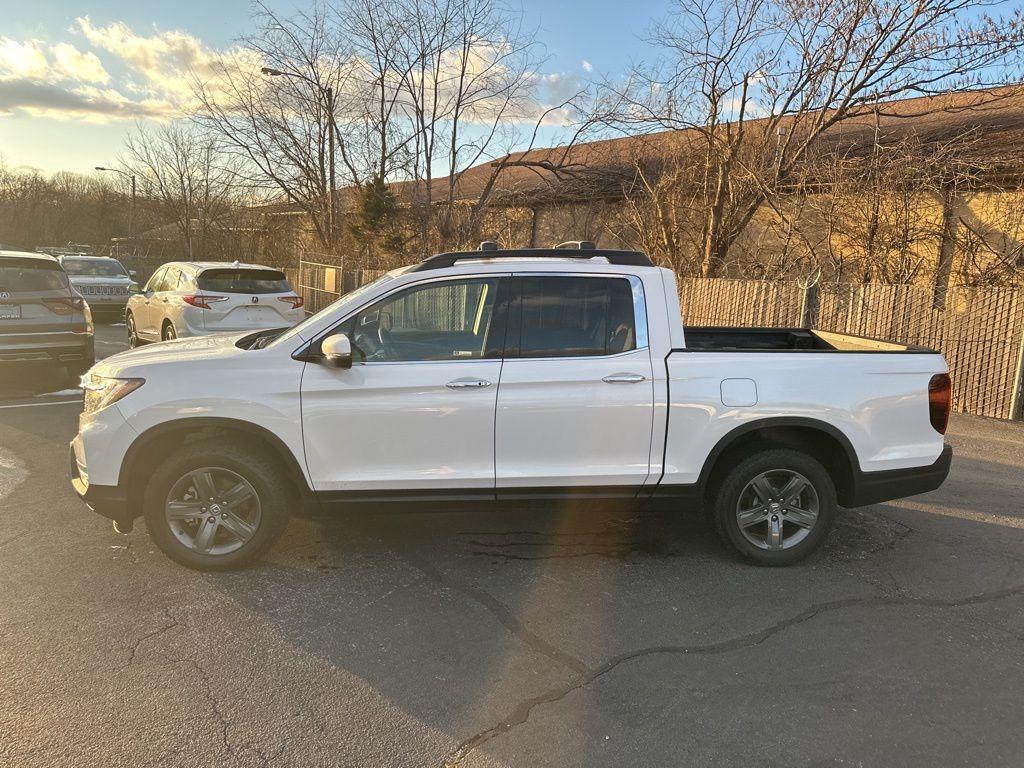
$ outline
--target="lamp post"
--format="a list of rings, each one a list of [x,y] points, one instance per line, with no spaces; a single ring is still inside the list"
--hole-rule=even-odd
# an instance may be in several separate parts
[[[102,172],[114,172],[130,179],[130,191],[131,195],[130,199],[128,231],[129,239],[132,239],[134,235],[134,213],[136,201],[136,176],[120,169],[100,166],[96,166],[94,170]]]
[[[336,207],[335,152],[335,145],[336,131],[334,94],[331,86],[325,86],[300,73],[284,71],[262,66],[261,73],[268,76],[274,77],[283,76],[305,81],[317,89],[324,98],[326,103],[328,116],[328,161],[329,189],[328,228],[332,244],[335,237]]]

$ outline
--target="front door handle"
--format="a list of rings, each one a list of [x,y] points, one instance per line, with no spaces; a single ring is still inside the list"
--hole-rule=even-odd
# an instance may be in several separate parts
[[[448,382],[445,386],[450,389],[471,389],[484,388],[490,386],[491,382],[486,380],[474,378],[461,378]]]
[[[641,374],[629,373],[617,373],[603,377],[602,381],[609,383],[639,383],[645,380],[647,378]]]

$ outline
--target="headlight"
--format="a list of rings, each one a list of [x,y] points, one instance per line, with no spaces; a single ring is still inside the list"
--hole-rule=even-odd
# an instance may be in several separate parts
[[[113,378],[103,377],[90,373],[82,377],[81,384],[84,391],[84,414],[91,414],[116,402],[140,387],[145,383],[145,379],[139,378]]]
[[[134,294],[138,293],[141,291],[139,283],[133,281],[129,283],[128,288],[128,294]]]

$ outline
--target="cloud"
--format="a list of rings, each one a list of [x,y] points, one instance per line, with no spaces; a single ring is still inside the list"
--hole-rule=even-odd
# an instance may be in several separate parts
[[[7,114],[17,111],[59,119],[103,121],[149,117],[165,118],[179,114],[190,105],[192,98],[191,82],[194,75],[204,78],[212,76],[219,53],[189,34],[179,31],[138,34],[121,21],[97,26],[87,16],[74,19],[70,32],[80,36],[92,50],[86,50],[66,40],[53,45],[36,39],[20,41],[0,36],[0,112]],[[116,84],[100,55],[117,67],[118,76]]]
[[[217,93],[237,76],[250,77],[264,64],[256,52],[239,47],[222,50],[213,49],[194,36],[180,30],[139,32],[121,21],[97,25],[87,15],[75,18],[68,31],[79,38],[76,42],[59,41],[54,44],[34,39],[20,41],[0,36],[0,113],[10,114],[18,111],[60,119],[99,122],[145,117],[163,119],[179,116],[195,106],[193,83],[200,80],[210,92]],[[436,84],[440,114],[447,114],[455,97],[455,83],[470,80],[468,103],[462,103],[462,118],[471,123],[486,124],[495,119],[511,123],[530,123],[542,117],[545,124],[564,124],[572,121],[572,107],[562,105],[583,90],[578,74],[531,73],[523,83],[519,72],[508,67],[509,50],[500,42],[478,40],[466,51],[456,48],[442,53],[441,74]],[[358,77],[337,95],[356,103],[365,93]],[[349,61],[356,73],[367,63],[355,58]]]
[[[590,73],[593,69],[592,63],[585,59],[581,61],[581,65],[584,71]]]
[[[75,18],[72,29],[80,34],[93,46],[111,54],[126,64],[133,74],[141,78],[145,87],[173,102],[183,102],[191,99],[191,79],[193,75],[205,79],[214,74],[215,66],[220,54],[202,43],[199,39],[181,31],[156,32],[151,35],[139,35],[122,22],[114,22],[105,26],[95,26],[88,17]]]
[[[49,69],[42,42],[34,40],[19,42],[5,37],[0,39],[0,78],[5,74],[15,77],[40,78],[45,77]]]
[[[89,83],[106,83],[110,81],[110,76],[99,59],[94,53],[79,51],[74,45],[67,43],[60,43],[52,47],[55,65],[61,74],[69,79]]]
[[[18,110],[37,116],[59,117],[65,119],[105,119],[114,118],[131,119],[145,117],[159,117],[165,115],[161,104],[148,101],[135,102],[127,99],[115,90],[84,87],[72,89],[58,85],[20,78],[0,79],[0,114],[9,114]]]

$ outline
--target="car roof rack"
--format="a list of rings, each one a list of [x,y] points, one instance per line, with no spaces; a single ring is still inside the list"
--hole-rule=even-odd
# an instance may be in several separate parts
[[[498,258],[525,259],[553,259],[551,258],[589,260],[595,258],[604,258],[611,264],[625,266],[650,267],[654,264],[647,255],[638,251],[606,249],[598,249],[594,243],[589,241],[572,241],[561,243],[552,248],[534,248],[502,249],[493,241],[483,241],[477,251],[452,252],[439,254],[428,257],[412,268],[410,272],[428,271],[450,267],[462,261]]]

